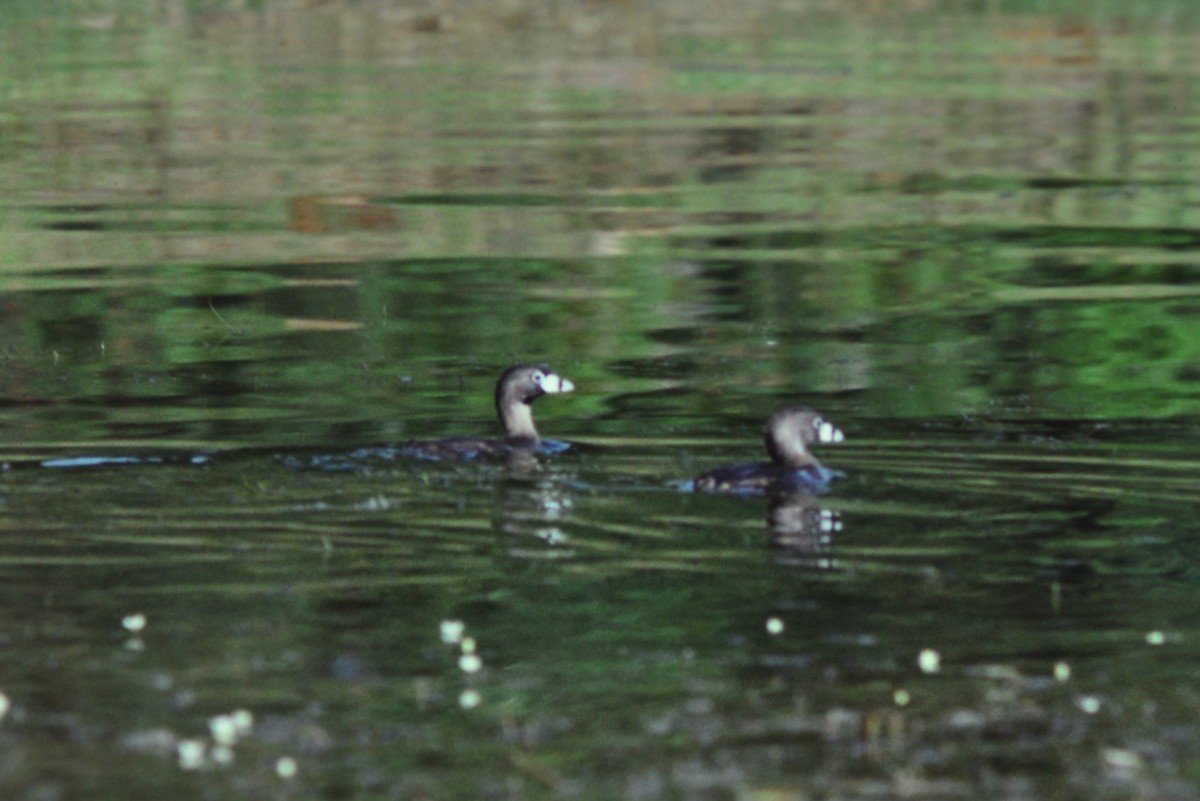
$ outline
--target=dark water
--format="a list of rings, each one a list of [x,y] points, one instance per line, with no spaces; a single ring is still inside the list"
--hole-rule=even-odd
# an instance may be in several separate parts
[[[981,11],[914,2],[795,9],[763,2],[738,9],[593,4],[552,13],[530,6],[236,5],[108,6],[57,18],[31,6],[12,18],[1,59],[0,366],[0,787],[4,798],[731,798],[1197,798],[1200,775],[1196,489],[1200,470],[1200,274],[1196,266],[1196,17],[1182,2],[1112,13],[1091,4],[991,4]],[[679,483],[714,465],[762,457],[761,424],[776,407],[803,401],[847,432],[820,457],[849,476],[826,495],[777,501],[695,495]],[[536,462],[437,464],[354,450],[416,438],[496,433],[491,386],[509,364],[544,360],[577,383],[576,393],[538,401],[539,429],[573,448]],[[469,640],[442,641],[448,621],[460,621]]]

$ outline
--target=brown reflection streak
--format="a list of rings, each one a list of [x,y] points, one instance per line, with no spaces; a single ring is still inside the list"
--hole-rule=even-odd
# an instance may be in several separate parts
[[[332,231],[360,230],[369,231],[390,231],[399,227],[399,219],[393,210],[362,197],[350,196],[305,196],[291,199],[288,204],[290,224],[292,230],[303,233],[324,233]]]
[[[998,30],[997,35],[1001,43],[1014,46],[1022,52],[1001,54],[996,57],[997,63],[1003,66],[1038,67],[1071,66],[1090,66],[1096,64],[1098,57],[1098,33],[1095,26],[1083,19],[1033,15],[1025,17],[1007,20],[1007,26]]]
[[[334,320],[302,319],[288,318],[284,322],[285,329],[289,331],[314,331],[329,332],[358,330],[364,327],[363,323],[356,321]]]

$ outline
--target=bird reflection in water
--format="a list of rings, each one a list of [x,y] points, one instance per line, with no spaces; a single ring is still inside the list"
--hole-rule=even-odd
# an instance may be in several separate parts
[[[834,535],[842,531],[843,525],[838,511],[821,507],[819,497],[809,493],[774,494],[769,501],[768,526],[772,545],[776,550],[781,561],[824,569],[836,568],[836,562],[830,556]]]

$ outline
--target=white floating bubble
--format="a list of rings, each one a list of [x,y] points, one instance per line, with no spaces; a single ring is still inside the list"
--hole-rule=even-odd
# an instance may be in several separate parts
[[[908,691],[902,688],[899,688],[894,691],[893,696],[894,703],[898,706],[906,706],[911,702],[911,697]]]
[[[211,750],[210,754],[213,762],[222,765],[230,765],[234,760],[234,753],[231,747],[227,745],[215,745]]]
[[[212,739],[218,744],[226,746],[234,745],[238,738],[238,728],[231,715],[218,715],[209,719],[208,724]]]
[[[464,637],[460,644],[461,650],[464,654],[471,653],[475,653],[477,649],[477,645],[476,640],[472,637]]]
[[[927,674],[932,674],[940,671],[941,663],[941,656],[936,650],[929,648],[925,648],[919,653],[918,660],[918,665],[921,671]]]
[[[445,620],[440,623],[440,635],[442,642],[449,644],[458,643],[462,638],[465,631],[465,624],[460,620]]]
[[[1166,637],[1163,631],[1157,630],[1149,631],[1145,636],[1145,641],[1152,646],[1160,646],[1166,643]]]
[[[126,615],[122,619],[122,625],[127,631],[135,633],[140,632],[144,629],[147,623],[147,618],[145,614],[139,613]]]
[[[289,756],[279,757],[275,764],[275,769],[276,773],[280,778],[287,779],[291,779],[296,776],[298,769],[298,765],[295,759]]]
[[[233,722],[239,737],[243,737],[247,736],[251,733],[253,726],[253,717],[252,713],[244,709],[240,709],[234,711],[230,716]]]
[[[1061,661],[1054,665],[1054,678],[1060,682],[1065,682],[1069,680],[1071,676],[1071,669],[1068,663]]]
[[[1126,774],[1132,774],[1144,768],[1144,762],[1141,756],[1135,751],[1119,748],[1105,748],[1102,752],[1102,757],[1107,767],[1119,773]]]
[[[183,770],[195,770],[200,768],[204,765],[206,749],[206,745],[202,740],[194,739],[185,739],[178,742],[176,747],[179,765]]]
[[[1094,695],[1083,695],[1078,698],[1076,702],[1079,708],[1087,714],[1095,714],[1099,712],[1102,706],[1100,698]]]
[[[479,672],[482,668],[483,664],[481,659],[477,654],[471,653],[466,653],[461,656],[458,662],[460,669],[466,673],[471,674]]]
[[[479,706],[482,701],[482,697],[479,691],[472,688],[467,688],[461,693],[458,700],[461,708],[466,709],[473,709]]]
[[[1,692],[0,693],[0,719],[5,718],[11,709],[11,702],[7,695]]]
[[[772,616],[766,620],[766,629],[769,634],[778,635],[784,632],[785,628],[785,623],[781,618]]]

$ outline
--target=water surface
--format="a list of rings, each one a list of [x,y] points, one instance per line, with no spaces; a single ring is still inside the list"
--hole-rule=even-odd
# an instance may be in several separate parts
[[[552,14],[527,7],[172,7],[151,14],[119,3],[78,16],[18,15],[4,35],[0,167],[6,187],[0,248],[0,555],[2,795],[17,799],[175,797],[270,798],[1192,798],[1197,796],[1195,445],[1200,419],[1195,143],[1196,19],[1185,3],[1113,13],[1089,3],[992,5],[980,11],[922,4],[741,8],[588,6]],[[720,463],[762,458],[761,425],[774,408],[802,401],[820,410],[849,436],[820,455],[849,476],[822,498],[748,499],[689,494],[681,482]],[[425,437],[495,434],[492,383],[509,364],[549,362],[579,389],[537,403],[541,431],[574,447],[530,464],[434,464],[356,450]],[[220,715],[246,709],[254,723],[222,751]],[[445,621],[460,621],[473,644],[441,638]]]

